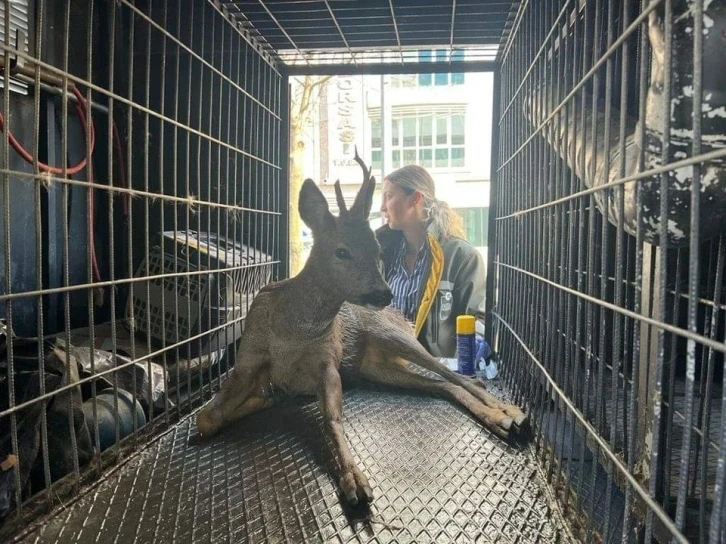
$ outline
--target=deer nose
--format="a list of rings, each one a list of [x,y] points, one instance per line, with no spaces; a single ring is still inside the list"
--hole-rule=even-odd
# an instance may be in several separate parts
[[[390,289],[386,288],[387,289],[382,289],[371,292],[364,297],[364,302],[369,305],[381,308],[388,306],[392,300],[392,293]]]

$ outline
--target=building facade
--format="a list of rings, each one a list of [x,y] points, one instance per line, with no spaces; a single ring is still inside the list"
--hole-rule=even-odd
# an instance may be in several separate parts
[[[492,108],[493,77],[491,73],[442,74],[422,73],[414,75],[337,76],[328,80],[321,93],[318,109],[308,135],[305,175],[317,180],[327,197],[333,211],[337,211],[333,184],[339,179],[347,201],[351,203],[360,185],[361,171],[353,159],[355,146],[363,159],[373,167],[373,173],[380,182],[385,174],[406,164],[416,163],[428,169],[436,183],[437,198],[446,201],[462,216],[467,237],[482,253],[486,254],[491,160]],[[371,223],[374,228],[382,224],[380,213],[380,191],[375,192]],[[418,52],[422,60],[447,60],[448,50]]]

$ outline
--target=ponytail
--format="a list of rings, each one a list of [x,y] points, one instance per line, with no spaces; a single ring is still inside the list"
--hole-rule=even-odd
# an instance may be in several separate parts
[[[463,228],[463,221],[460,215],[457,213],[445,202],[434,199],[427,208],[429,220],[434,231],[446,237],[453,237],[465,239],[465,234]]]
[[[427,212],[430,227],[439,235],[446,237],[455,237],[465,239],[463,227],[463,221],[460,215],[453,210],[447,203],[436,199],[435,194],[435,185],[433,179],[425,168],[417,165],[408,165],[394,171],[386,177],[390,182],[398,186],[408,194],[418,191],[424,196],[424,208]]]

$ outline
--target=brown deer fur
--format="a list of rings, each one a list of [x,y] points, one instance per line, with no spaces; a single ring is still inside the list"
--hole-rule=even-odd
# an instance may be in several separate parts
[[[268,285],[259,292],[249,310],[239,353],[232,371],[215,396],[197,413],[197,440],[211,436],[230,423],[274,404],[273,389],[292,395],[318,395],[327,431],[333,443],[339,468],[340,488],[350,504],[371,501],[373,494],[366,477],[356,465],[346,440],[342,423],[342,392],[341,373],[351,373],[377,383],[429,392],[444,397],[465,407],[486,427],[499,436],[506,437],[522,428],[527,418],[519,408],[500,402],[481,386],[449,369],[426,351],[417,341],[410,326],[399,312],[389,306],[393,296],[380,271],[380,248],[368,221],[376,181],[356,154],[356,159],[363,169],[364,181],[350,210],[346,209],[339,182],[335,186],[340,213],[337,218],[331,214],[324,196],[312,180],[305,180],[300,195],[299,214],[313,232],[314,242],[307,264],[296,277]],[[410,367],[412,363],[442,376],[444,380],[426,376]]]

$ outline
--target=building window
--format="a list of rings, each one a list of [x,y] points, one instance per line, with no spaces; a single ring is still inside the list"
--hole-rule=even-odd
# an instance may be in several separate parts
[[[478,208],[457,208],[455,211],[462,217],[464,232],[468,241],[476,247],[488,247],[488,233],[489,211],[489,207],[480,207]]]
[[[372,148],[381,148],[382,144],[381,117],[371,119],[372,144]]]
[[[465,77],[464,73],[450,73],[451,81],[451,85],[463,85],[465,81]],[[454,52],[453,50],[451,58],[452,62],[464,62],[464,52],[460,50]]]
[[[465,73],[423,73],[416,75],[391,75],[391,87],[396,88],[431,87],[462,85],[465,83]],[[435,62],[464,62],[464,52],[460,50],[450,52],[448,49],[440,49],[436,50],[422,50],[418,51],[418,63]]]
[[[377,170],[381,170],[382,168],[382,152],[379,148],[379,150],[373,150],[372,153],[372,169]]]
[[[372,156],[371,160],[372,164],[371,167],[378,170],[382,169],[382,138],[381,117],[371,118],[371,140]]]
[[[418,86],[431,86],[432,82],[432,74],[418,74]],[[419,62],[423,63],[432,61],[432,52],[429,50],[422,50],[418,52],[419,58]]]
[[[391,124],[391,168],[395,169],[408,164],[417,164],[425,168],[436,168],[441,169],[465,167],[465,112],[460,108],[402,108],[393,110]],[[376,161],[382,159],[382,145],[379,116],[371,118],[372,132],[371,146],[373,167],[380,165]]]

